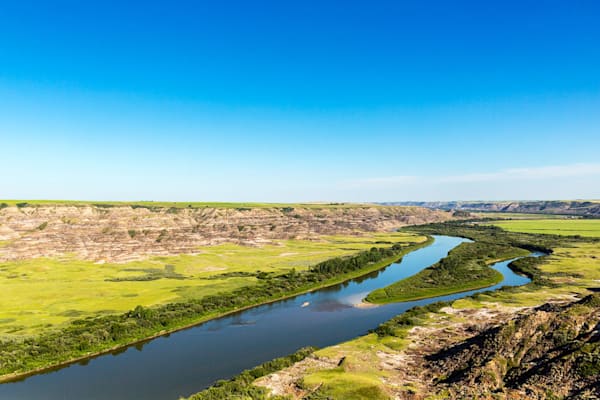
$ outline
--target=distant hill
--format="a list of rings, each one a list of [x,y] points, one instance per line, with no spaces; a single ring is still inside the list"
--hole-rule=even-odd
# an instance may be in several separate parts
[[[392,205],[419,206],[433,209],[450,210],[457,210],[489,212],[539,213],[542,214],[553,214],[574,215],[588,217],[600,217],[600,201],[591,201],[579,200],[573,201],[552,200],[548,201],[460,201],[438,202],[393,202],[379,203],[385,205]]]

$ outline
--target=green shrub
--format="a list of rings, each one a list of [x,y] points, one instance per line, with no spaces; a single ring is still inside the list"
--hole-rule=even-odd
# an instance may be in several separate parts
[[[259,378],[288,367],[302,360],[314,352],[315,348],[308,347],[303,348],[292,354],[284,357],[277,358],[262,364],[252,369],[244,371],[235,377],[227,381],[223,380],[219,381],[211,387],[189,397],[189,400],[214,400],[233,399],[237,398],[244,399],[261,400],[265,399],[274,400],[285,399],[279,396],[269,396],[269,392],[264,388],[252,385],[253,381]]]

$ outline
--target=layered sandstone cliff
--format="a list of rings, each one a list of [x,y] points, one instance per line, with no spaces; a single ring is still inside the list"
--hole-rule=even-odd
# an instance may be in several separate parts
[[[452,218],[449,213],[417,207],[350,206],[296,207],[225,208],[205,207],[171,208],[132,206],[85,205],[81,206],[55,205],[11,206],[0,209],[0,261],[15,260],[36,257],[50,257],[66,254],[74,254],[79,258],[101,262],[124,262],[159,255],[167,255],[197,252],[200,246],[228,242],[246,245],[259,245],[277,239],[316,239],[318,235],[353,234],[362,231],[387,231],[406,225],[442,221]]]

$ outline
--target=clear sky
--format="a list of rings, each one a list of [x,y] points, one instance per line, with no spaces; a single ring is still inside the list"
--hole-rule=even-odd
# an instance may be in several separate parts
[[[309,1],[39,1],[1,1],[0,6],[0,199],[43,199],[233,201],[398,201],[402,200],[600,198],[600,1],[479,1]]]

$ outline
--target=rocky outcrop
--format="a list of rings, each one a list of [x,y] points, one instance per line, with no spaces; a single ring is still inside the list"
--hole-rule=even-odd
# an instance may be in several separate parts
[[[508,322],[485,331],[461,343],[451,346],[428,357],[428,368],[435,379],[433,391],[454,399],[501,398],[516,399],[521,398],[544,399],[569,398],[583,399],[600,398],[600,297],[593,295],[567,305],[547,304],[527,312]]]
[[[459,210],[472,211],[495,212],[534,213],[572,215],[594,217],[600,217],[600,202],[596,201],[503,201],[481,202],[468,202],[452,201],[450,202],[398,202],[382,203],[388,205],[394,205],[415,206],[445,210]]]
[[[362,231],[387,231],[406,225],[442,221],[452,218],[450,213],[415,207],[349,206],[298,207],[224,208],[205,207],[169,208],[126,206],[89,205],[81,206],[49,206],[0,207],[0,261],[15,260],[36,257],[52,257],[64,254],[74,254],[79,258],[101,262],[124,262],[154,256],[197,252],[200,246],[229,242],[247,245],[258,245],[278,239],[315,239],[318,235],[353,234]]]

